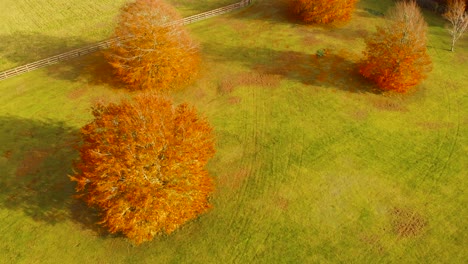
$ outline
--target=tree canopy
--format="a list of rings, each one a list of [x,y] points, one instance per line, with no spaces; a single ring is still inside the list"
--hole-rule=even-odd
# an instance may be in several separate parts
[[[79,195],[87,204],[100,210],[102,223],[112,233],[121,232],[136,243],[150,240],[159,233],[170,233],[186,222],[196,217],[210,208],[209,197],[213,190],[213,182],[205,168],[206,163],[215,154],[213,130],[207,120],[198,116],[195,109],[185,104],[174,106],[170,99],[153,94],[143,94],[135,97],[133,101],[125,100],[119,104],[97,105],[93,110],[94,120],[80,129],[84,144],[79,148],[80,158],[75,164],[76,173],[70,178],[77,183],[76,189]]]
[[[386,15],[387,21],[385,25],[377,28],[377,32],[366,39],[366,49],[364,53],[365,58],[360,65],[360,73],[365,77],[375,82],[383,90],[404,93],[427,77],[432,68],[431,60],[427,52],[426,41],[427,25],[422,15],[420,10],[414,1],[407,2],[398,2]]]
[[[291,0],[290,3],[292,13],[298,17],[302,21],[306,23],[315,23],[324,24],[331,23],[337,21],[346,21],[350,20],[353,11],[354,11],[357,0]]]
[[[136,90],[153,89],[164,91],[182,86],[190,82],[197,73],[200,60],[198,45],[192,40],[182,24],[175,22],[182,18],[173,7],[160,0],[137,0],[127,4],[122,8],[114,34],[117,39],[105,54],[108,61],[112,66],[117,76],[132,89]]]

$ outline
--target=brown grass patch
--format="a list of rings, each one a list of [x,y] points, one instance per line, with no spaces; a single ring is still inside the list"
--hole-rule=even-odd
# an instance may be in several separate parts
[[[101,104],[106,104],[110,103],[111,99],[110,101],[109,98],[105,96],[95,96],[91,101],[92,105]]]
[[[379,237],[376,235],[364,235],[360,237],[360,240],[366,244],[370,245],[373,250],[380,254],[384,254],[386,250],[385,249],[382,244]]]
[[[33,131],[28,129],[29,130],[23,130],[18,133],[20,136],[25,137],[34,137],[34,135]]]
[[[273,74],[254,72],[243,72],[245,73],[240,73],[230,77],[221,81],[218,87],[218,91],[222,94],[228,94],[232,92],[236,87],[241,86],[249,86],[270,87],[274,87],[278,86],[282,79],[281,76]]]
[[[237,104],[241,102],[241,98],[236,96],[232,96],[234,97],[231,97],[228,99],[229,103],[233,105]]]
[[[454,57],[454,61],[458,64],[464,64],[468,63],[468,55],[458,53],[457,56]]]
[[[419,235],[423,233],[424,229],[427,225],[427,220],[421,215],[413,210],[400,208],[394,208],[391,212],[393,230],[398,236],[403,237],[414,237]]]
[[[303,44],[303,45],[308,46],[313,46],[322,43],[322,40],[319,38],[314,34],[309,33],[309,34],[304,35],[302,40]]]
[[[34,151],[30,151],[26,152],[23,159],[18,167],[17,166],[16,172],[16,176],[20,176],[19,177],[35,173],[37,173],[43,162],[47,157],[50,154],[46,151],[40,150],[36,150]]]
[[[367,119],[369,115],[368,111],[361,109],[360,110],[352,111],[350,114],[351,117],[357,121],[363,121]]]
[[[373,101],[373,106],[378,109],[381,110],[389,111],[404,112],[408,111],[406,107],[401,104],[401,102],[397,102],[393,100],[386,98],[379,98]]]
[[[274,204],[283,211],[287,211],[289,206],[289,200],[281,196],[276,196],[274,200]]]
[[[250,175],[250,171],[247,169],[241,169],[231,174],[227,174],[222,176],[219,180],[219,184],[222,186],[235,190],[239,188],[247,177]]]
[[[454,126],[454,123],[450,122],[446,122],[440,121],[442,122],[425,122],[415,123],[419,126],[425,129],[432,130],[437,130],[445,128],[450,128]]]
[[[202,98],[206,97],[206,91],[203,89],[200,88],[195,91],[195,95],[197,99],[204,99]]]
[[[230,79],[223,79],[218,86],[218,92],[222,94],[228,94],[232,92],[234,90],[235,86],[234,80]]]
[[[11,150],[7,150],[3,153],[3,157],[7,158],[5,159],[10,159],[13,153],[13,151]]]
[[[67,98],[74,100],[75,100],[81,97],[86,93],[87,89],[87,88],[84,87],[82,88],[75,89],[71,91],[67,94]]]
[[[257,73],[253,72],[255,73],[249,73],[239,74],[237,77],[236,75],[237,85],[242,86],[254,86],[269,87],[273,87],[278,86],[282,78],[278,75],[267,74]]]
[[[228,25],[235,31],[240,34],[242,34],[244,33],[246,28],[248,28],[248,24],[245,22],[241,20],[234,20],[230,18],[226,17],[219,17],[218,19],[222,21],[223,24],[227,24]]]

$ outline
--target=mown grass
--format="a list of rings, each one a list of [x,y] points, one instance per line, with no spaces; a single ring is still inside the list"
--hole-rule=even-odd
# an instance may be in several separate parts
[[[200,79],[190,87],[174,94],[175,101],[189,101],[208,117],[216,130],[218,151],[208,168],[217,181],[217,190],[213,198],[214,209],[170,236],[158,237],[155,241],[135,247],[119,236],[107,235],[93,223],[96,215],[72,199],[73,185],[65,176],[71,172],[71,162],[77,155],[73,149],[78,128],[91,119],[89,108],[96,101],[115,101],[131,95],[115,86],[101,57],[93,55],[0,82],[1,143],[0,218],[0,254],[4,263],[341,263],[462,263],[466,258],[466,208],[467,100],[466,96],[468,39],[461,40],[456,53],[448,53],[449,41],[441,19],[429,13],[425,14],[430,25],[429,50],[435,67],[429,78],[412,93],[399,96],[379,93],[353,70],[365,45],[361,37],[373,31],[383,18],[368,13],[365,8],[384,12],[393,1],[362,1],[353,20],[339,28],[304,26],[288,20],[280,2],[256,1],[253,6],[234,13],[193,24],[189,28],[203,47],[204,64]],[[330,54],[321,58],[314,56],[317,49],[329,48]],[[184,1],[188,5],[199,5],[198,1]]]

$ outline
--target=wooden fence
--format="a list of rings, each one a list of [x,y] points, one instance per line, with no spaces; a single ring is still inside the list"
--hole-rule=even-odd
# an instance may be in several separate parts
[[[9,78],[57,63],[77,57],[92,53],[100,50],[107,49],[110,45],[112,43],[118,40],[118,38],[113,38],[108,40],[102,41],[94,44],[70,51],[44,59],[31,63],[0,72],[0,81]],[[234,10],[242,8],[251,4],[252,0],[242,0],[240,2],[216,9],[195,15],[187,17],[177,21],[171,22],[172,23],[181,23],[185,25],[189,24],[233,11]]]

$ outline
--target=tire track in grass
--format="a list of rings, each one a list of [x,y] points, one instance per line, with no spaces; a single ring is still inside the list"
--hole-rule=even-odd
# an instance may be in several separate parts
[[[289,139],[288,150],[288,154],[286,167],[282,173],[284,176],[289,177],[293,176],[293,178],[290,178],[287,179],[290,185],[292,185],[292,189],[297,189],[297,178],[299,177],[299,173],[301,178],[303,175],[303,165],[304,149],[305,141],[304,118],[300,118],[300,129],[299,134],[301,135],[299,143],[295,140],[296,138],[294,132],[298,132],[297,130],[291,131],[291,135]],[[261,241],[261,245],[257,247],[254,254],[250,259],[250,263],[254,263],[259,260],[259,257],[261,246],[267,247],[274,244],[275,237],[272,236],[275,221],[277,223],[281,214],[276,214],[276,217],[270,225],[268,230],[265,232],[265,236]],[[296,106],[299,100],[291,100],[291,97],[288,97],[287,105],[289,110],[288,117],[294,117],[295,113],[291,110],[293,105]],[[299,159],[297,164],[293,163],[296,147],[298,143],[300,147]],[[275,188],[279,185],[277,183],[271,187],[273,187],[273,197],[279,197],[279,189]],[[293,169],[298,169],[291,175],[289,172]],[[296,168],[292,167],[296,164]]]
[[[236,196],[238,207],[233,211],[237,212],[230,223],[229,228],[235,232],[233,236],[237,238],[237,244],[235,244],[232,252],[234,253],[230,262],[228,263],[239,263],[239,260],[244,252],[249,238],[243,239],[248,226],[250,217],[248,212],[246,210],[246,206],[250,197],[248,190],[249,190],[249,182],[252,181],[252,178],[257,177],[257,172],[258,168],[256,168],[258,155],[257,147],[258,139],[258,111],[256,101],[255,90],[251,89],[252,102],[250,106],[255,108],[253,120],[249,119],[248,110],[246,111],[245,118],[246,129],[244,129],[244,139],[245,145],[242,157],[242,167],[248,167],[248,174],[245,180],[241,183],[241,187]],[[251,157],[251,147],[253,147],[253,157]],[[250,128],[248,125],[252,120],[253,122]],[[243,243],[244,245],[243,249],[241,249]],[[242,212],[242,216],[238,214]]]
[[[251,131],[245,134],[250,135],[252,150],[252,156],[248,157],[250,161],[251,173],[249,179],[245,182],[241,192],[238,195],[243,198],[240,204],[244,212],[242,227],[238,231],[244,239],[238,243],[235,249],[237,253],[233,258],[233,263],[238,263],[243,262],[247,259],[254,260],[263,249],[269,246],[268,242],[280,214],[274,211],[268,206],[272,199],[278,192],[277,188],[291,167],[295,152],[293,146],[297,144],[294,140],[294,132],[288,137],[272,138],[284,128],[277,129],[271,121],[274,116],[272,112],[274,110],[271,100],[268,96],[270,91],[254,87],[249,89],[250,104],[252,110]],[[289,154],[286,160],[282,154],[286,151],[282,147],[281,140],[288,140],[290,143]],[[272,134],[266,133],[267,127]],[[287,111],[292,111],[289,107]],[[277,105],[275,107],[282,107]]]
[[[242,248],[236,252],[237,254],[234,259],[234,263],[242,263],[246,256],[245,256],[251,246],[251,239],[256,234],[247,232],[255,232],[252,229],[254,221],[256,221],[260,215],[257,208],[251,208],[254,207],[251,203],[256,201],[256,197],[263,196],[267,187],[265,180],[264,165],[261,159],[264,155],[261,145],[261,141],[265,136],[264,129],[265,131],[265,120],[261,114],[260,105],[261,102],[258,97],[258,92],[263,90],[256,87],[251,87],[249,88],[251,99],[251,106],[254,110],[253,115],[251,136],[253,149],[253,156],[250,163],[254,167],[251,171],[250,176],[244,184],[244,191],[241,195],[244,197],[243,210],[247,213],[244,217],[243,233],[247,237],[238,245]],[[258,187],[254,191],[252,187]]]

